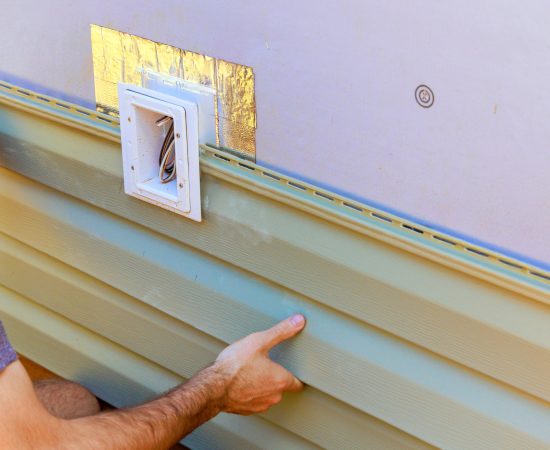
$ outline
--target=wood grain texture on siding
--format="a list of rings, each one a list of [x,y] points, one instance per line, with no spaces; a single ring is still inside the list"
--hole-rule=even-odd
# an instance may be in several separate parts
[[[75,151],[73,142],[81,133],[66,127],[53,135],[63,137],[51,147],[45,135],[34,137],[44,145],[19,144],[11,137],[4,137],[6,151],[3,157],[7,166],[43,183],[216,257],[316,300],[379,327],[547,400],[550,400],[550,360],[548,356],[550,329],[543,325],[549,319],[549,309],[531,297],[515,293],[426,260],[419,259],[409,253],[353,233],[344,233],[340,227],[314,220],[309,216],[278,203],[267,202],[261,197],[210,176],[203,177],[203,200],[208,216],[204,224],[198,227],[172,214],[123,195],[120,174],[114,174],[121,163],[117,145],[91,136],[86,142],[86,151]],[[518,314],[530,317],[521,321],[515,320]],[[313,223],[316,232],[310,232]],[[330,277],[318,276],[327,273]]]
[[[484,263],[468,257],[445,263],[406,247],[407,235],[398,235],[399,245],[379,236],[390,233],[366,222],[367,234],[296,206],[275,187],[259,186],[238,171],[210,160],[201,180],[205,221],[199,225],[124,195],[122,187],[120,149],[115,140],[88,133],[45,116],[0,105],[0,178],[0,282],[4,293],[27,306],[17,309],[15,300],[3,309],[21,330],[33,308],[74,330],[85,333],[161,371],[185,378],[208,363],[225,344],[299,310],[309,318],[306,332],[274,353],[276,359],[297,373],[309,386],[304,393],[288,397],[281,405],[248,426],[271,429],[275,445],[265,444],[264,448],[286,448],[283,439],[301,446],[315,445],[328,448],[422,448],[429,445],[448,448],[544,448],[550,445],[550,293],[538,282],[491,268],[478,277]],[[113,377],[115,384],[135,386],[119,400],[128,401],[140,388],[137,381]],[[102,385],[111,380],[100,364],[96,369]],[[220,437],[229,431],[222,426],[212,433]],[[73,357],[88,360],[87,348]],[[43,334],[39,318],[31,327]],[[51,354],[43,364],[59,364]],[[39,345],[21,338],[28,348]],[[117,369],[121,372],[126,363],[123,357]],[[229,439],[225,448],[238,448]]]
[[[187,378],[208,364],[223,347],[223,343],[141,302],[120,292],[79,271],[0,233],[0,283],[87,328]],[[380,421],[326,395],[309,386],[301,396],[289,395],[283,403],[283,408],[275,408],[264,416],[280,426],[292,430],[328,448],[352,448],[358,442],[368,442],[376,448],[425,448],[412,438]],[[30,278],[34,283],[27,283]]]

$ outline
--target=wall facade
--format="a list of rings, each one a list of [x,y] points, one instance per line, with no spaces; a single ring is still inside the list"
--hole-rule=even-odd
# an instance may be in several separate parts
[[[534,269],[456,241],[367,208],[249,163],[245,168],[239,160],[210,148],[201,155],[203,222],[198,224],[125,195],[122,189],[120,147],[117,122],[108,123],[70,105],[49,103],[13,88],[0,94],[0,314],[17,350],[66,377],[80,381],[118,407],[145,400],[187,378],[210,362],[223,346],[249,332],[262,329],[297,311],[309,318],[306,330],[297,338],[280,347],[272,356],[309,385],[303,393],[289,396],[269,413],[254,417],[220,416],[185,440],[193,448],[397,448],[546,448],[550,445],[549,406],[550,280]]]
[[[161,6],[143,1],[78,1],[58,0],[46,2],[27,0],[3,5],[0,25],[4,38],[0,46],[0,78],[93,108],[94,93],[89,25],[94,23],[252,67],[255,71],[257,114],[257,162],[280,171],[413,218],[418,221],[485,244],[547,268],[550,249],[547,179],[550,155],[546,148],[550,133],[545,121],[550,112],[548,92],[550,32],[545,22],[549,10],[545,1],[533,1],[527,9],[521,2],[467,1],[453,6],[430,0],[417,5],[401,0],[385,2],[365,1],[314,2],[310,0],[267,3],[242,0],[231,2],[166,0]],[[435,96],[433,107],[426,109],[416,103],[414,93],[419,84],[429,85]]]

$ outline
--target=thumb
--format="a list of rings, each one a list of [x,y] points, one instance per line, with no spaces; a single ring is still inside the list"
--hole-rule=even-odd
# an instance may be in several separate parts
[[[304,316],[300,314],[296,314],[278,323],[271,328],[260,333],[263,342],[261,347],[265,350],[268,350],[282,342],[294,336],[304,328],[306,322]]]

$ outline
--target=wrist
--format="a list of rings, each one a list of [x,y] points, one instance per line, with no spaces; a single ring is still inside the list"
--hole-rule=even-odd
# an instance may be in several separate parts
[[[225,410],[225,406],[227,402],[227,394],[230,381],[227,372],[221,363],[215,362],[214,364],[204,369],[193,376],[185,386],[192,389],[195,387],[202,390],[204,393],[208,407],[212,412],[214,416]]]

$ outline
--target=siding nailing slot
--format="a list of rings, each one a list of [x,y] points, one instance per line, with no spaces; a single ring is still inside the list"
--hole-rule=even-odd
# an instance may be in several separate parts
[[[420,229],[407,224],[403,224],[405,223],[401,224],[402,227],[409,230],[420,234],[424,234],[424,231]]]
[[[239,166],[243,167],[251,171],[255,171],[256,170],[255,168],[245,164],[238,162]]]
[[[393,222],[392,219],[385,216],[383,216],[379,214],[373,212],[371,213],[372,217],[373,217],[383,221],[391,223]]]
[[[303,186],[298,184],[291,181],[286,182],[291,186],[298,189],[305,191],[307,190],[307,188]]]
[[[346,207],[354,210],[359,212],[363,212],[364,210],[364,209],[357,206],[353,204],[346,202],[342,202],[342,204]]]
[[[335,201],[335,198],[318,191],[314,191],[314,194],[319,197],[321,197],[327,200],[331,201]]]
[[[514,268],[518,269],[522,269],[522,266],[519,265],[509,261],[501,259],[497,260],[501,263]]]
[[[543,279],[547,281],[550,281],[550,276],[545,275],[541,273],[533,271],[529,271],[530,274]]]
[[[489,257],[489,254],[486,253],[476,249],[469,247],[465,247],[465,249],[469,252],[476,254],[480,256],[487,257]]]
[[[277,181],[280,181],[281,179],[281,178],[275,175],[268,172],[262,172],[262,176],[263,175]]]
[[[442,242],[446,244],[448,244],[454,246],[456,245],[456,243],[448,239],[441,237],[442,236],[433,235],[433,237],[434,239]]]
[[[215,153],[213,153],[213,156],[224,161],[228,162],[232,161],[230,159],[223,156],[219,154]]]

